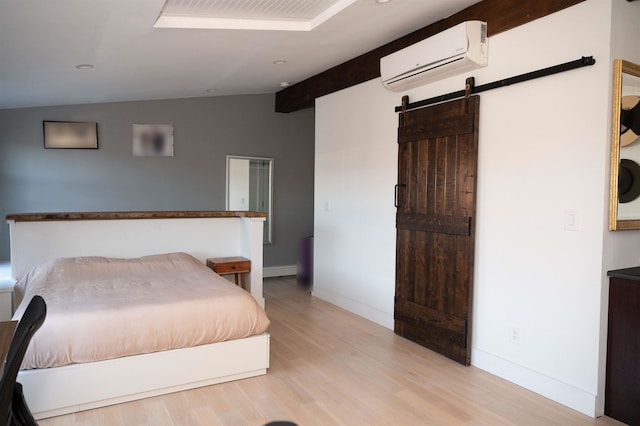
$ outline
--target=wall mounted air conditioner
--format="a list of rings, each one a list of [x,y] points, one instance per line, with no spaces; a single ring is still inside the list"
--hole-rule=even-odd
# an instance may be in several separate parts
[[[486,66],[488,62],[488,54],[486,22],[478,21],[466,21],[426,39],[416,43],[382,58],[380,64],[382,82],[387,89],[394,91],[402,91],[448,77]]]

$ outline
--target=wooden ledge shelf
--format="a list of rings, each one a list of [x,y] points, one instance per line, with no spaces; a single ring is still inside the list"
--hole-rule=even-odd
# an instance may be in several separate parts
[[[23,222],[54,221],[76,221],[99,220],[121,220],[144,219],[178,219],[201,218],[266,218],[267,214],[262,212],[242,211],[150,211],[144,212],[102,212],[38,213],[6,214],[6,221]]]

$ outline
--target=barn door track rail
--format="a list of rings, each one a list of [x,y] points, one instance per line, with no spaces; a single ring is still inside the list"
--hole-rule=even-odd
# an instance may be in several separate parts
[[[406,106],[395,106],[395,112],[403,112],[407,110],[415,109],[442,102],[464,97],[470,95],[531,80],[587,66],[595,65],[596,61],[592,56],[584,57],[583,58],[557,65],[537,70],[511,77],[477,86],[466,87],[467,89],[454,92],[407,104]]]

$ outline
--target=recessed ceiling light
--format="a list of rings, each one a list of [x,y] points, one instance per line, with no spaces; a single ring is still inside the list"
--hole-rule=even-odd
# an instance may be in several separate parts
[[[272,63],[275,65],[281,65],[286,63],[286,61],[284,60],[277,60]]]
[[[82,70],[86,70],[94,68],[94,65],[90,64],[80,64],[75,66],[77,67],[75,68]]]
[[[289,87],[291,83],[289,82],[281,82],[280,85],[280,87],[285,88]]]
[[[390,2],[392,0],[375,0],[376,3],[381,4]]]

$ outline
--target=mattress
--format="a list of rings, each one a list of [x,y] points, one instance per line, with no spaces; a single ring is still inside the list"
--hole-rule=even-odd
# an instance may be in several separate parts
[[[216,274],[190,255],[181,252],[133,259],[117,259],[101,257],[83,257],[55,259],[34,267],[16,284],[16,303],[20,303],[13,318],[19,320],[33,295],[42,295],[47,305],[47,316],[43,325],[33,337],[23,361],[22,369],[47,368],[188,347],[247,337],[265,332],[270,323],[264,311],[250,294]]]

